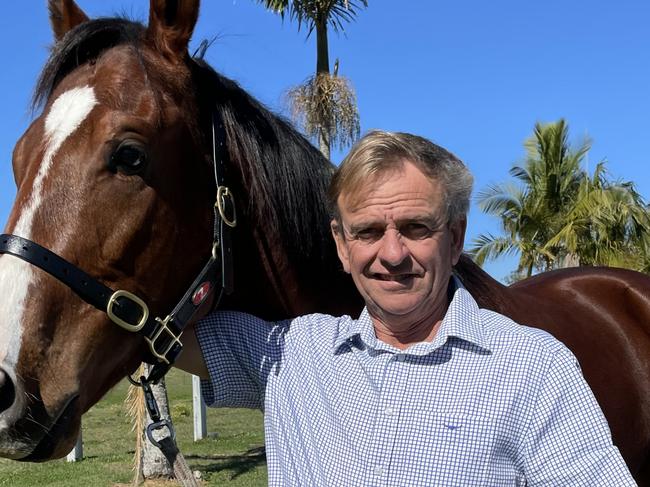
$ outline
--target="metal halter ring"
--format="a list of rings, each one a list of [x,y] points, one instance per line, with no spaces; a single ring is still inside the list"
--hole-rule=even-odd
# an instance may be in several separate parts
[[[217,208],[222,219],[227,225],[233,228],[235,227],[237,223],[235,202],[234,201],[232,193],[227,186],[219,186],[217,191],[216,204]],[[232,209],[232,219],[228,218],[224,207],[226,199],[230,199],[230,205]]]

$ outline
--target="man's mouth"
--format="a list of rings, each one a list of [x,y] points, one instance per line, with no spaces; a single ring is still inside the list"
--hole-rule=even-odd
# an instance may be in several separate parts
[[[405,274],[384,274],[376,273],[372,275],[375,279],[383,281],[394,282],[400,282],[412,278],[417,276],[411,273]]]

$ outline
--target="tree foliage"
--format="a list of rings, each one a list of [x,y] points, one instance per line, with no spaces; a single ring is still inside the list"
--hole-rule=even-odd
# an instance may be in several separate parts
[[[470,251],[479,264],[506,254],[519,253],[519,261],[516,275],[530,276],[534,270],[543,271],[570,265],[600,265],[625,267],[648,272],[649,267],[650,227],[648,208],[631,182],[612,181],[608,179],[604,160],[598,163],[591,177],[582,167],[591,145],[587,139],[574,148],[569,145],[569,128],[564,120],[549,124],[536,124],[533,135],[525,143],[527,156],[523,165],[513,167],[509,172],[517,181],[492,185],[478,194],[478,204],[483,211],[500,218],[504,234],[498,237],[490,234],[477,236]]]
[[[279,14],[284,18],[287,11],[291,20],[297,22],[299,31],[304,24],[308,29],[308,37],[312,33],[317,25],[323,23],[330,26],[335,32],[344,32],[343,27],[344,23],[353,21],[361,7],[367,7],[368,0],[257,0],[269,9]]]
[[[299,31],[305,24],[308,30],[307,37],[316,31],[316,68],[315,75],[310,77],[302,84],[290,89],[287,95],[294,120],[302,124],[307,135],[317,140],[322,153],[329,159],[332,143],[342,149],[352,144],[359,137],[360,125],[355,94],[349,81],[338,75],[338,59],[334,74],[330,74],[328,34],[328,27],[338,33],[343,32],[344,24],[355,19],[357,12],[368,4],[367,0],[257,0],[261,4],[284,17],[287,12],[292,20],[297,22]]]
[[[293,118],[302,125],[306,134],[310,137],[317,139],[322,129],[327,132],[330,145],[335,145],[340,149],[344,149],[353,143],[360,136],[360,124],[355,94],[346,78],[324,74],[310,77],[302,84],[290,89],[287,94]]]

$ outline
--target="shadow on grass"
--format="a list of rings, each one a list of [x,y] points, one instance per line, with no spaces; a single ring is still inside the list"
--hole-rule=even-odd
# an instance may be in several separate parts
[[[192,470],[199,470],[206,473],[221,472],[219,471],[230,470],[234,472],[231,476],[231,480],[251,471],[257,467],[266,464],[265,446],[250,449],[250,450],[238,455],[224,455],[220,454],[212,455],[185,455],[186,460],[212,460],[216,462],[209,464],[191,465]]]

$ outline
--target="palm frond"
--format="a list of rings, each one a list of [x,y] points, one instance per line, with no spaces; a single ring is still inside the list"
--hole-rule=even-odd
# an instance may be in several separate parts
[[[280,15],[283,20],[287,12],[291,21],[296,21],[299,32],[305,24],[308,30],[307,37],[312,33],[316,24],[322,22],[332,27],[335,32],[342,32],[344,24],[353,21],[359,11],[368,5],[368,0],[258,0],[258,2],[273,12]]]
[[[521,187],[510,183],[495,185],[490,185],[484,190],[478,192],[475,199],[480,209],[485,213],[497,216],[501,216],[507,212],[516,212],[521,208],[523,199],[523,193]]]
[[[502,237],[496,237],[488,233],[489,234],[482,234],[472,240],[472,244],[468,252],[478,265],[482,266],[486,261],[493,260],[499,257],[512,254],[516,251],[516,244],[509,239]]]

